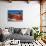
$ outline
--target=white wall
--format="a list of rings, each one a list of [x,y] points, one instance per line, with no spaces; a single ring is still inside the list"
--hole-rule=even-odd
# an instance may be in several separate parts
[[[30,27],[31,28],[33,26],[40,26],[40,4],[37,2],[35,1],[34,3],[33,1],[28,4],[25,2],[16,2],[18,1],[10,3],[6,2],[1,2],[0,0],[0,26],[1,28],[10,27],[15,27],[19,28],[17,27],[22,28],[27,27],[25,28]],[[8,10],[23,10],[23,21],[21,22],[9,22],[8,19]]]

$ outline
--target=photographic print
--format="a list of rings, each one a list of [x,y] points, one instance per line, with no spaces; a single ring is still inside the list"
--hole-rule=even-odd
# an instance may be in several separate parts
[[[14,22],[18,21],[22,21],[23,19],[23,10],[8,10],[8,21],[16,21]]]

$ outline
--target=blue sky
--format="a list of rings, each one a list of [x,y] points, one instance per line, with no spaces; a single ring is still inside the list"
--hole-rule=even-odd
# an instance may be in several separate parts
[[[8,14],[23,14],[23,10],[8,10]]]

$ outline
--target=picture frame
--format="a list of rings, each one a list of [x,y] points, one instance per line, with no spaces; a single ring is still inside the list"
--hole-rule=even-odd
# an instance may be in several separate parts
[[[8,21],[11,21],[18,22],[23,20],[23,10],[8,10]]]

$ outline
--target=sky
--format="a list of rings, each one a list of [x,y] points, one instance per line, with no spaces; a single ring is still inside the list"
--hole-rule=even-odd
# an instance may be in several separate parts
[[[8,10],[8,14],[23,14],[23,10]]]

